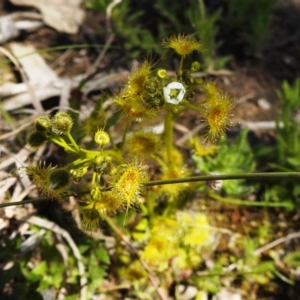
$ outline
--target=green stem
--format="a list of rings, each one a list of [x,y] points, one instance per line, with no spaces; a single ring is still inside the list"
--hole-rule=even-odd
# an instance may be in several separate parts
[[[79,160],[88,161],[86,160],[92,161],[98,154],[99,156],[99,151],[87,150],[83,148],[79,148],[79,150],[78,154],[80,158]]]
[[[173,116],[172,112],[168,111],[168,112],[165,119],[165,123],[164,134],[165,142],[167,153],[167,158],[168,162],[170,165],[171,166],[173,165],[171,157],[172,157],[173,141]]]
[[[153,222],[155,218],[154,210],[156,197],[155,194],[151,193],[151,194],[149,193],[146,198],[146,202],[148,217],[148,221],[151,229]]]
[[[97,180],[97,174],[94,172],[93,171],[92,178],[92,186],[96,186],[95,185],[97,181],[96,178]]]
[[[206,13],[205,8],[205,6],[203,0],[199,0],[198,3],[199,1],[199,7],[201,19],[204,20],[205,18]]]
[[[117,147],[113,140],[113,139],[108,131],[105,132],[109,135],[107,136],[109,136],[111,145],[114,150],[117,150]]]
[[[210,191],[208,194],[209,197],[217,201],[224,203],[236,205],[253,206],[259,207],[257,206],[265,207],[284,207],[290,209],[294,208],[293,207],[293,204],[289,202],[264,202],[250,201],[223,197],[215,193]]]
[[[213,175],[207,175],[190,177],[178,178],[174,179],[162,180],[150,181],[144,184],[144,186],[150,186],[168,184],[180,183],[193,182],[197,182],[213,180],[239,180],[250,179],[254,180],[259,179],[296,179],[300,180],[300,172],[263,172],[261,173],[245,173],[235,174]],[[40,198],[38,199],[34,199],[22,201],[3,203],[0,204],[0,208],[16,205],[21,205],[29,203],[37,202],[41,201],[50,200],[47,198]],[[81,192],[76,195],[82,194],[86,194],[89,192]]]
[[[109,216],[105,215],[104,214],[103,218],[108,224],[115,233],[127,241],[128,241],[128,238],[126,236],[119,228],[115,223]]]
[[[145,186],[149,186],[169,184],[179,183],[194,182],[206,181],[217,180],[232,180],[255,179],[300,179],[300,172],[263,172],[261,173],[244,173],[234,174],[212,175],[205,175],[189,177],[180,178],[163,180],[150,181],[144,184]]]
[[[182,55],[180,60],[178,69],[177,74],[177,79],[180,79],[178,80],[182,79],[183,69],[183,64],[184,58]]]
[[[28,204],[50,200],[49,198],[36,198],[38,199],[34,199],[19,201],[15,201],[6,203],[2,203],[0,204],[0,208],[2,208],[12,206]]]
[[[151,157],[159,163],[161,167],[167,169],[168,164],[163,160],[159,157],[157,156],[159,155],[152,155]]]
[[[36,199],[32,199],[20,201],[14,201],[6,203],[2,203],[0,204],[0,208],[8,207],[11,206],[15,206],[20,205],[33,203],[47,201],[52,201],[51,199],[47,198],[34,198]],[[90,193],[90,191],[84,191],[76,193],[76,196],[85,195]],[[75,194],[70,193],[68,196],[74,196]]]
[[[127,134],[131,123],[131,121],[128,121],[125,127],[122,138],[121,146],[121,150],[123,149],[126,139]]]
[[[187,108],[192,109],[201,113],[201,114],[205,114],[205,109],[202,108],[187,102],[184,102],[181,104]]]
[[[77,151],[68,145],[61,137],[57,136],[53,137],[50,137],[49,140],[50,141],[56,144],[64,149],[69,152],[73,153],[77,153]]]
[[[77,160],[73,161],[69,164],[67,165],[68,169],[78,168],[89,167],[91,164],[91,159],[85,158],[87,159],[78,158]]]
[[[79,146],[77,144],[70,133],[69,131],[67,134],[67,136],[69,139],[72,145],[76,151],[78,153],[80,150]]]

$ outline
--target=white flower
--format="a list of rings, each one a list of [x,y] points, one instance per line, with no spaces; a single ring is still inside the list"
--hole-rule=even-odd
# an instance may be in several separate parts
[[[182,101],[186,92],[186,91],[182,83],[178,82],[172,82],[167,85],[167,86],[163,88],[164,97],[166,101],[167,102],[176,105]]]

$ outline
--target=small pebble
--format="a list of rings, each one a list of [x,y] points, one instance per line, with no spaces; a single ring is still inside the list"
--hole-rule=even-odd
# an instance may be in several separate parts
[[[257,100],[258,106],[264,110],[269,110],[271,109],[271,105],[265,98],[261,98]]]

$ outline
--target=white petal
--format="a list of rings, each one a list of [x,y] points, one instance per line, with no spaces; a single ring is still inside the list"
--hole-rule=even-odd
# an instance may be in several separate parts
[[[177,105],[179,103],[182,101],[186,92],[186,91],[182,83],[178,82],[172,82],[162,89],[164,90],[163,91],[166,102]],[[170,97],[170,93],[172,89],[175,89],[180,90],[177,96],[178,97]]]

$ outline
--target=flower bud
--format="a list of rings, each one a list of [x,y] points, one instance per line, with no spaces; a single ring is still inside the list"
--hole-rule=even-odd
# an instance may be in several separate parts
[[[197,61],[194,61],[191,65],[191,71],[194,72],[198,72],[200,69],[201,64]]]
[[[164,69],[159,69],[157,72],[158,77],[162,79],[166,77],[167,73],[168,72]]]
[[[95,134],[94,139],[97,144],[101,146],[102,146],[106,145],[110,143],[110,138],[108,134],[104,131],[101,129],[99,129]]]
[[[95,173],[103,175],[110,174],[112,169],[112,164],[110,160],[110,157],[103,157],[99,156],[95,158],[94,163],[94,171]]]
[[[49,187],[48,185],[49,190],[54,190],[63,189],[67,188],[70,184],[70,175],[68,171],[66,169],[62,168],[60,169],[54,169],[51,173],[49,179]]]
[[[60,135],[69,133],[71,130],[73,125],[73,121],[70,115],[64,112],[58,112],[51,120],[52,127],[52,131],[57,134]]]
[[[72,169],[70,170],[70,174],[73,176],[73,180],[77,183],[79,183],[83,177],[86,173],[87,172],[87,168],[82,168],[78,169]]]
[[[41,132],[48,131],[50,128],[51,130],[51,121],[48,116],[41,116],[37,118],[35,122],[35,129],[38,131],[43,131]]]
[[[45,133],[41,131],[33,131],[29,133],[27,137],[27,142],[32,148],[36,148],[40,147],[47,141],[47,137]]]
[[[192,79],[193,79],[191,75],[191,71],[189,70],[184,70],[182,74],[182,79],[184,83],[188,85],[192,83]]]

